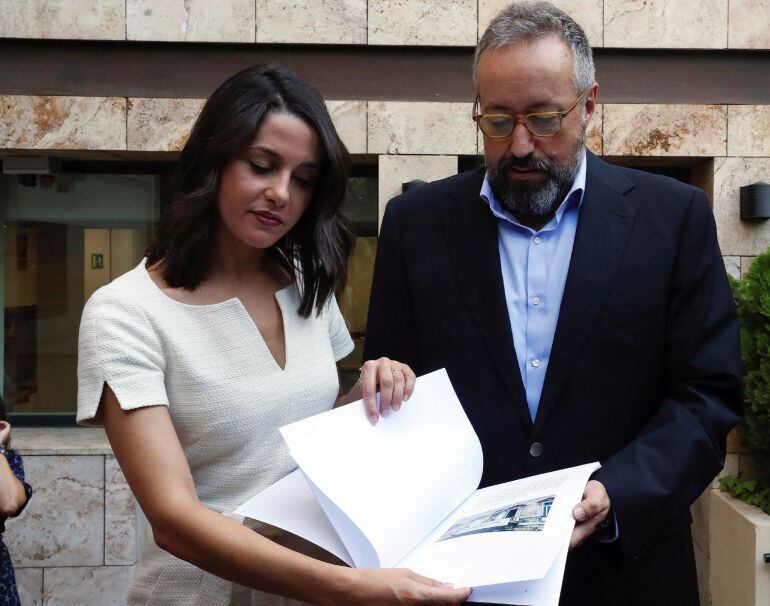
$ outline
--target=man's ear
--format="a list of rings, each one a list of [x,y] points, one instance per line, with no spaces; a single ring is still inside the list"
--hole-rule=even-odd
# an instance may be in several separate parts
[[[598,83],[595,81],[586,94],[584,102],[584,107],[586,124],[587,126],[589,122],[596,109],[598,92]]]

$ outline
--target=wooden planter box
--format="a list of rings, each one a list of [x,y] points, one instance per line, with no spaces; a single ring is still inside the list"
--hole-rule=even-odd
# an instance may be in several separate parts
[[[710,512],[710,587],[713,606],[768,606],[770,602],[770,564],[764,562],[764,554],[770,553],[770,516],[758,509],[717,490],[713,490],[711,495]]]

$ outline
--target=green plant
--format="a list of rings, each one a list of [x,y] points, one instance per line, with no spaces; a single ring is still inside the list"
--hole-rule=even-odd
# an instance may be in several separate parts
[[[742,442],[754,463],[757,473],[757,478],[733,477],[724,478],[720,484],[722,489],[734,496],[759,507],[770,514],[770,250],[756,258],[741,281],[731,280],[740,322],[741,344],[741,353],[744,375],[744,416],[740,428]]]
[[[756,259],[745,276],[737,285],[738,314],[741,324],[741,338],[742,360],[744,368],[744,417],[741,429],[742,439],[758,469],[764,482],[770,482],[770,252],[766,252]]]
[[[766,487],[761,486],[758,480],[744,477],[740,477],[728,476],[720,480],[720,489],[734,497],[739,499],[751,505],[761,508],[765,513],[770,514],[770,489]]]

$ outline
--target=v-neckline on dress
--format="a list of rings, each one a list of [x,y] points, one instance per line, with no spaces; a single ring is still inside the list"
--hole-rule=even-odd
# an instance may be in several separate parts
[[[283,329],[284,365],[280,365],[270,349],[256,321],[251,315],[239,297],[232,297],[219,302],[204,304],[196,304],[186,303],[173,298],[163,291],[150,275],[146,265],[148,259],[144,258],[140,263],[140,268],[145,278],[151,283],[153,290],[165,300],[183,307],[195,309],[213,309],[235,305],[248,320],[253,330],[257,334],[266,354],[271,360],[273,364],[281,373],[285,373],[290,361],[289,352],[289,342],[285,312],[282,303],[282,296],[292,288],[295,284],[291,283],[273,293],[273,297],[278,305]]]
[[[287,325],[285,319],[285,314],[282,302],[283,293],[291,288],[292,284],[274,292],[273,296],[278,306],[283,333],[283,352],[284,364],[282,368],[278,361],[268,345],[262,331],[254,318],[249,312],[243,303],[237,296],[227,300],[236,302],[240,309],[246,316],[252,325],[255,332],[257,333],[266,353],[271,359],[276,368],[284,374],[289,364],[289,353]]]

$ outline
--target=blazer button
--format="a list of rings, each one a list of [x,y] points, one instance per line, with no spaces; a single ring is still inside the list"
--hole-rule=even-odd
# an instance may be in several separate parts
[[[543,450],[543,446],[540,442],[535,442],[530,445],[529,453],[533,458],[537,458],[541,456]]]

